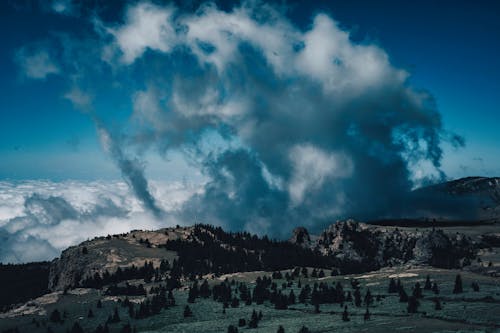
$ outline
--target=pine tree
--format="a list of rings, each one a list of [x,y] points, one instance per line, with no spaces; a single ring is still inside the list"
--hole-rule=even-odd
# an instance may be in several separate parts
[[[280,325],[278,328],[277,333],[285,333],[285,331],[283,327],[283,326]]]
[[[227,333],[238,333],[238,328],[233,325],[229,325],[227,329]]]
[[[115,323],[120,322],[120,317],[118,311],[118,310],[115,306],[114,312],[112,317],[111,322]]]
[[[361,297],[361,293],[358,287],[354,292],[354,302],[356,307],[360,307],[362,303]]]
[[[190,317],[193,315],[193,314],[189,306],[187,304],[184,309],[183,315],[185,318]]]
[[[98,308],[102,308],[102,301],[99,299],[97,302],[96,307]]]
[[[88,312],[87,317],[89,318],[93,318],[94,316],[92,309],[89,309]]]
[[[401,287],[399,291],[400,300],[399,301],[404,303],[408,301],[408,296],[403,287],[401,285]]]
[[[364,301],[365,305],[369,306],[370,305],[373,303],[373,296],[372,296],[370,291],[368,288],[367,291],[365,295]]]
[[[455,282],[454,288],[453,291],[454,294],[461,293],[463,292],[462,283],[461,277],[459,273],[456,277]]]
[[[433,293],[437,295],[438,293],[439,295],[439,289],[436,282],[434,282],[432,286],[432,289]]]
[[[364,321],[370,320],[371,314],[370,314],[368,306],[366,307],[366,311],[364,315]]]
[[[61,323],[62,321],[60,313],[57,309],[54,309],[51,314],[49,318],[50,321],[56,323]]]
[[[306,326],[302,326],[302,328],[300,329],[298,333],[310,333],[310,331]]]
[[[345,306],[344,309],[342,316],[342,320],[345,322],[350,321],[349,316],[349,314],[347,310],[347,306]]]
[[[80,326],[78,322],[75,322],[72,327],[70,333],[84,333],[84,332],[81,326]]]
[[[294,291],[293,293],[293,288],[290,292],[290,293],[288,297],[288,304],[295,304],[296,301]]]
[[[413,296],[415,296],[417,298],[421,298],[423,297],[422,292],[422,290],[419,282],[416,282],[416,283],[413,289]]]
[[[395,278],[391,278],[389,283],[388,292],[389,293],[396,293],[398,292],[398,288],[394,279]]]
[[[430,277],[431,276],[427,275],[424,287],[424,290],[431,290],[432,288],[431,279],[430,281]]]
[[[257,314],[255,310],[253,310],[250,321],[249,320],[248,327],[251,328],[257,328],[259,319]]]
[[[236,308],[239,307],[239,301],[237,297],[236,296],[234,297],[233,298],[231,302],[231,306],[232,308]]]
[[[440,300],[437,298],[434,299],[435,306],[435,310],[442,310],[442,306]]]
[[[409,296],[408,299],[407,312],[410,313],[416,313],[420,304],[416,296]]]

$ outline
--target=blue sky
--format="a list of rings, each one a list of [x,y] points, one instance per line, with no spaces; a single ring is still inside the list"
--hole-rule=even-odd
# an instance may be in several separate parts
[[[500,42],[499,5],[495,2],[426,1],[412,2],[390,1],[319,1],[303,3],[288,2],[287,17],[302,30],[310,26],[314,14],[325,12],[351,33],[351,39],[363,43],[374,43],[386,51],[395,67],[406,69],[411,74],[409,81],[415,88],[428,90],[435,98],[446,128],[464,137],[467,147],[456,150],[444,143],[443,169],[451,177],[470,175],[500,175],[500,133],[497,129],[499,117],[500,92]],[[42,79],[28,77],[16,59],[23,48],[48,48],[50,53],[60,56],[61,48],[55,40],[64,34],[75,36],[92,36],[96,35],[93,21],[97,15],[104,22],[123,21],[124,7],[111,5],[107,8],[67,8],[61,12],[54,10],[59,3],[28,1],[17,2],[5,1],[0,4],[0,27],[3,31],[0,58],[0,88],[3,92],[0,101],[0,179],[109,179],[120,178],[120,172],[100,145],[95,125],[88,115],[79,111],[63,96],[67,93],[75,74],[61,68],[59,73],[49,74]],[[132,112],[122,92],[138,88],[134,86],[113,92],[106,87],[94,107],[114,126],[122,127]],[[183,162],[166,162],[154,152],[149,151],[144,154],[148,172],[155,178],[181,177],[186,175]],[[94,83],[107,80],[108,73],[94,73]],[[231,8],[227,3],[221,3],[221,8]],[[70,2],[59,1],[63,5]]]

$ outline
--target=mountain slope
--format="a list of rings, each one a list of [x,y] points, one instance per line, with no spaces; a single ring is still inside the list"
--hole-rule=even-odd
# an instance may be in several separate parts
[[[472,219],[478,221],[500,221],[500,177],[467,177],[459,179],[421,188],[414,191],[414,196],[417,203],[421,207],[422,211],[426,211],[438,219],[442,217],[446,219],[447,215],[452,216],[456,219]]]
[[[270,271],[303,267],[333,268],[341,274],[369,271],[383,267],[407,263],[432,265],[446,268],[461,267],[464,261],[473,258],[476,248],[473,241],[461,234],[449,235],[439,230],[403,230],[373,226],[349,220],[335,223],[326,229],[318,236],[310,236],[305,228],[297,229],[291,241],[278,241],[245,233],[227,233],[219,227],[204,225],[163,229],[156,231],[133,231],[126,234],[98,238],[67,249],[51,265],[49,284],[50,290],[61,290],[74,287],[98,287],[112,281],[116,282],[130,278],[159,278],[169,276],[177,279],[212,274],[216,275],[248,271]]]

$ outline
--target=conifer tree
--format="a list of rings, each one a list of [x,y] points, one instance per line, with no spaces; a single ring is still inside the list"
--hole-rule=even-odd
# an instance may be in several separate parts
[[[429,274],[428,276],[427,274],[425,283],[424,288],[424,290],[431,290],[432,288],[432,284],[430,278]]]
[[[349,314],[347,310],[347,304],[344,308],[344,310],[342,316],[342,320],[345,322],[350,321]]]
[[[193,317],[191,316],[193,315],[191,310],[189,306],[187,304],[184,309],[183,315],[185,318],[189,317]]]
[[[461,276],[459,273],[456,277],[455,282],[454,288],[453,291],[454,294],[461,293],[463,292],[463,290]]]

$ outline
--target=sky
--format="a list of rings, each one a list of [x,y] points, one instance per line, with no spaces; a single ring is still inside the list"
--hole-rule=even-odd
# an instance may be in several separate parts
[[[367,219],[396,216],[419,216],[425,204],[411,202],[408,193],[422,185],[468,176],[500,176],[499,94],[500,60],[500,5],[492,1],[272,1],[214,2],[192,1],[127,1],[11,0],[0,2],[1,51],[0,56],[0,184],[0,238],[3,244],[0,261],[20,262],[54,257],[66,246],[99,234],[200,221],[220,225],[232,230],[245,230],[284,238],[292,227],[303,224],[316,229],[338,218]],[[65,243],[58,241],[68,227],[86,230],[75,238],[64,234]],[[46,250],[35,252],[25,250],[28,243]]]

